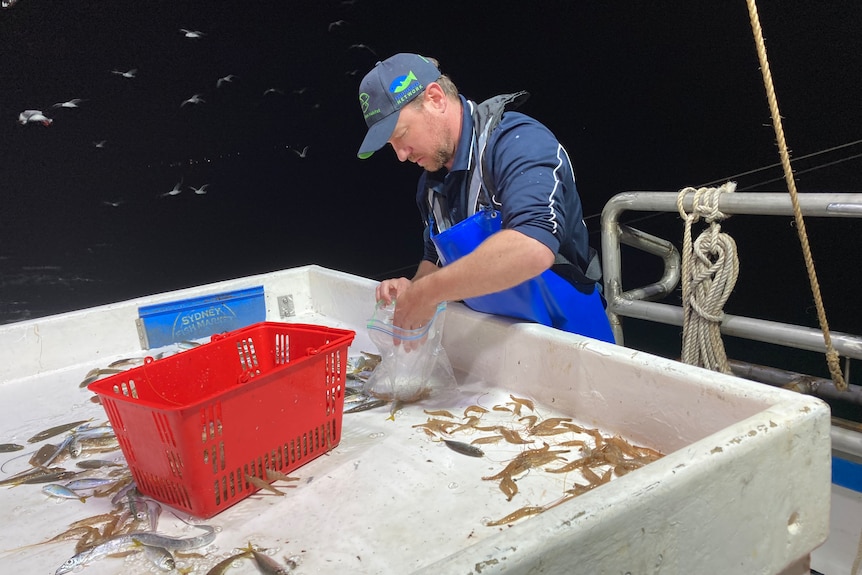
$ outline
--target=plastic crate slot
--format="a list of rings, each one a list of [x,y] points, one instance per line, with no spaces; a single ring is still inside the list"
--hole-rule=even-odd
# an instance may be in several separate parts
[[[221,470],[224,471],[226,466],[225,455],[225,449],[224,442],[222,441],[218,443],[219,451],[219,460],[221,463]]]
[[[164,414],[157,412],[151,412],[156,429],[158,432],[161,442],[172,447],[177,447],[176,441],[172,432],[170,422]]]
[[[236,343],[240,361],[243,371],[248,372],[253,376],[259,374],[259,365],[255,350],[254,341],[250,338],[240,340]]]
[[[182,479],[183,466],[182,461],[179,455],[175,452],[170,450],[166,450],[165,455],[171,470],[172,474]]]
[[[280,333],[275,334],[274,347],[274,360],[277,365],[281,365],[289,363],[290,359],[289,346],[289,334]]]
[[[133,444],[128,437],[123,434],[119,435],[116,435],[124,456],[128,465],[132,466],[136,463],[137,459],[134,448]]]
[[[220,482],[219,478],[216,478],[213,483],[214,500],[214,504],[218,507],[221,503],[221,499]],[[222,481],[225,481],[225,478],[222,478]]]
[[[123,421],[120,411],[112,400],[102,397],[101,400],[102,405],[115,432],[120,431],[125,431],[125,427]]]

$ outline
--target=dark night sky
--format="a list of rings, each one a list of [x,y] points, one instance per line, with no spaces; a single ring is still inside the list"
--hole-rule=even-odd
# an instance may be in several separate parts
[[[778,155],[745,3],[683,0],[646,2],[552,1],[512,6],[498,2],[249,1],[20,0],[12,9],[0,11],[0,265],[3,320],[29,317],[310,262],[377,278],[419,262],[421,227],[413,200],[417,167],[399,164],[389,149],[364,162],[354,156],[365,130],[355,97],[359,79],[378,60],[402,50],[435,56],[465,95],[477,101],[507,91],[528,90],[532,95],[523,110],[546,123],[566,146],[575,164],[586,216],[598,214],[609,197],[626,189],[677,191],[776,163]],[[826,3],[759,2],[760,15],[788,141],[795,158],[861,139],[862,2],[839,0]],[[788,305],[810,320],[809,298],[795,233],[784,220],[768,231],[738,227],[744,290],[763,291],[773,275],[789,274],[801,280]],[[797,163],[800,192],[856,190],[859,159],[811,170],[861,152],[857,145]],[[838,277],[844,266],[814,224],[812,246],[823,267],[826,300],[855,297]],[[779,169],[738,178],[741,189],[772,179],[755,190],[785,191]],[[775,260],[760,240],[767,232],[787,255],[786,268],[745,263],[758,255]],[[661,216],[643,225],[673,239],[683,235],[677,216]],[[51,127],[16,124],[19,112],[39,108],[55,120]],[[73,97],[86,99],[78,109],[50,108]],[[176,197],[159,197],[181,180],[185,191]],[[188,187],[209,183],[207,196],[195,196]],[[229,73],[238,79],[217,89],[215,80]],[[179,28],[203,31],[203,38],[187,39]],[[587,220],[598,248],[598,217]],[[179,106],[197,92],[207,103]],[[858,235],[851,223],[840,231],[848,241]],[[110,72],[138,68],[132,80]],[[839,329],[860,331],[838,317]],[[760,316],[774,310],[758,302]],[[293,152],[309,145],[306,159]],[[263,95],[271,87],[284,93]],[[104,150],[92,144],[107,139]]]

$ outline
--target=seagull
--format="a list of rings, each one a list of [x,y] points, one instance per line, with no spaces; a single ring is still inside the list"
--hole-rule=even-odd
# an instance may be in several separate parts
[[[104,148],[107,141],[108,140],[101,140],[97,142],[93,142],[93,145],[97,148]]]
[[[376,52],[369,46],[365,44],[361,43],[357,44],[353,44],[348,47],[348,51],[350,49],[365,49],[369,51],[376,56],[377,56]]]
[[[185,37],[190,38],[200,38],[204,36],[205,35],[203,32],[190,30],[182,28],[179,30],[184,33]]]
[[[65,102],[58,103],[52,104],[52,108],[60,107],[69,108],[77,108],[80,103],[84,101],[83,99],[76,98]]]
[[[291,149],[301,158],[305,158],[307,155],[307,151],[308,153],[309,146],[305,146],[301,152],[295,149]]]
[[[131,69],[125,72],[122,72],[118,70],[114,69],[112,73],[120,75],[126,78],[134,78],[136,74],[137,70],[138,69]]]
[[[345,72],[345,75],[355,76],[361,71],[358,69],[355,69]]]
[[[181,186],[182,182],[182,179],[181,181],[175,184],[172,190],[169,191],[160,195],[160,197],[173,196],[180,194],[182,190]]]
[[[19,114],[18,121],[21,125],[38,122],[43,124],[45,126],[50,126],[53,120],[45,116],[42,111],[36,110],[25,110]]]
[[[270,93],[274,93],[281,94],[283,95],[284,91],[274,88],[267,88],[269,89],[265,90],[263,94],[264,96]]]
[[[198,188],[191,186],[190,185],[190,189],[194,191],[195,194],[199,195],[203,195],[207,193],[206,190],[209,184],[205,184]]]
[[[201,94],[194,94],[193,96],[186,100],[185,100],[181,103],[181,107],[187,104],[194,104],[205,103],[205,100],[202,99]]]
[[[222,84],[226,82],[229,83],[233,81],[233,80],[237,78],[238,77],[232,74],[229,74],[229,75],[222,77],[217,80],[217,88],[220,88]]]
[[[340,19],[329,23],[328,28],[328,32],[332,32],[333,29],[341,26],[348,23],[348,22],[342,19]]]
[[[301,88],[292,90],[292,93],[299,95],[301,95],[307,91],[307,87],[303,87]]]
[[[108,201],[106,200],[102,202],[102,204],[113,207],[119,207],[123,202],[122,200]]]

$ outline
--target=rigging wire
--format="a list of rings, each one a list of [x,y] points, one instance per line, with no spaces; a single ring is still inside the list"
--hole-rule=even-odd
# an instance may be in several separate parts
[[[707,187],[766,171],[781,166],[780,161],[772,164],[749,170],[696,186],[696,188]],[[862,138],[820,150],[791,159],[791,163],[797,162],[860,144],[862,144]],[[803,174],[832,166],[855,159],[862,158],[862,153],[858,153],[836,160],[816,165],[806,169],[795,171],[796,174]],[[370,275],[372,279],[386,279],[395,277],[416,267],[415,263]],[[676,215],[663,212],[656,212],[643,215],[624,222],[623,225],[629,225],[661,216]],[[754,184],[738,188],[739,191],[750,191],[759,186],[783,180],[785,176],[781,176]],[[584,217],[584,221],[601,217],[601,212]],[[590,231],[590,235],[599,234],[600,230]]]
[[[696,188],[708,187],[729,181],[734,181],[740,178],[779,167],[782,163],[778,162],[698,185]],[[813,152],[790,160],[793,163],[860,144],[862,139],[853,141]],[[804,174],[856,159],[862,158],[862,153],[858,153],[832,161],[820,164],[801,170],[795,170],[795,174]],[[737,188],[739,191],[750,191],[762,185],[784,180],[783,176],[775,178]],[[672,214],[663,212],[657,212],[644,215],[622,223],[627,225],[661,216]],[[584,217],[585,221],[601,217],[601,212]],[[597,234],[600,230],[591,231],[591,235]]]

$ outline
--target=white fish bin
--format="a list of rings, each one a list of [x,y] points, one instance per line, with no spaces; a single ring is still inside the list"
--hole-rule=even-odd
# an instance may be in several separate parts
[[[200,536],[195,524],[214,525],[217,535],[212,544],[176,558],[178,568],[201,574],[251,542],[296,573],[443,574],[689,574],[693,573],[808,574],[808,555],[828,537],[831,483],[830,410],[821,400],[547,328],[473,312],[459,303],[450,303],[444,315],[443,347],[456,375],[457,386],[437,390],[419,401],[343,415],[340,443],[291,473],[293,484],[275,483],[281,494],[263,489],[206,520],[164,507],[157,531],[174,536]],[[374,281],[314,265],[191,288],[0,327],[0,443],[22,443],[24,451],[0,454],[3,479],[26,468],[27,457],[13,458],[40,447],[26,440],[45,428],[76,420],[105,421],[104,410],[80,384],[90,370],[126,358],[155,353],[141,348],[135,323],[140,306],[263,285],[267,321],[310,323],[356,331],[349,357],[376,352],[365,326],[374,309]],[[84,502],[47,496],[38,485],[0,486],[0,562],[4,572],[52,573],[75,553],[75,540],[12,548],[47,541],[77,521],[111,512],[110,497],[88,497]],[[138,552],[121,557],[101,557],[80,569],[84,574],[154,572]],[[638,465],[603,465],[587,471],[576,464],[609,443],[632,446],[628,459],[647,454]],[[511,471],[511,482],[504,481],[508,465],[527,452],[554,454]],[[476,458],[449,448],[444,438],[482,449]],[[258,573],[250,559],[239,559],[227,573]],[[537,425],[553,420],[558,433],[536,434]],[[124,459],[120,451],[82,457]],[[73,459],[57,464],[74,470]],[[450,423],[435,430],[433,421]]]

